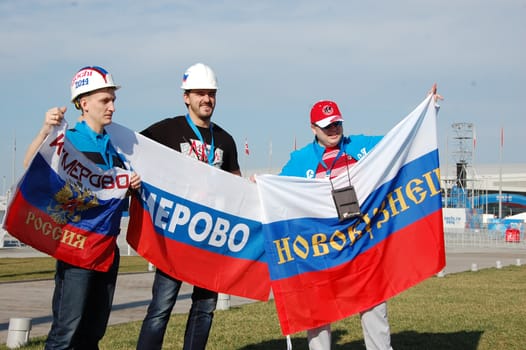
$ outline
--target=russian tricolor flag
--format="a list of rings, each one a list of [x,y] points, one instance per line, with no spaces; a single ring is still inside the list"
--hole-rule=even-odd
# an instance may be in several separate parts
[[[55,127],[45,140],[18,184],[10,201],[3,226],[13,236],[36,249],[75,266],[98,271],[107,271],[113,262],[117,236],[119,232],[124,200],[130,183],[130,172],[122,169],[113,169],[104,171],[74,148],[64,136],[68,125],[64,121],[60,127]]]
[[[392,297],[440,271],[445,265],[445,258],[436,127],[437,109],[432,94],[390,131],[375,148],[346,173],[333,180],[334,187],[339,188],[352,183],[356,190],[363,218],[339,222],[329,180],[264,175],[256,177],[263,208],[263,227],[272,287],[283,334],[290,334],[336,321],[374,306]]]
[[[127,241],[138,253],[164,272],[188,283],[219,292],[260,300],[268,300],[270,289],[270,279],[265,256],[262,228],[260,219],[261,209],[256,185],[247,180],[186,156],[178,152],[117,124],[113,123],[108,129],[114,143],[127,158],[133,168],[141,177],[142,183],[140,194],[132,199],[127,237]]]

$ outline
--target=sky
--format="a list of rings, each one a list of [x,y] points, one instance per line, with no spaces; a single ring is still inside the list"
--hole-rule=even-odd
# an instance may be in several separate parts
[[[439,150],[442,164],[454,164],[461,155],[471,164],[524,163],[526,168],[526,115],[521,106],[526,95],[526,0],[361,1],[277,0],[256,1],[238,0],[211,1],[154,0],[150,1],[48,0],[0,0],[0,112],[2,120],[0,131],[0,170],[4,192],[23,172],[23,158],[27,147],[42,125],[46,111],[53,106],[68,106],[66,117],[71,126],[80,115],[69,101],[69,84],[75,72],[86,65],[98,65],[107,69],[122,88],[118,90],[114,121],[138,132],[157,121],[186,113],[180,86],[183,73],[192,64],[202,62],[212,67],[218,78],[219,89],[213,121],[231,133],[237,144],[241,170],[257,169],[261,172],[283,167],[295,145],[299,147],[312,141],[309,116],[311,106],[321,99],[336,101],[343,115],[345,134],[385,134],[423,100],[433,83],[438,83],[438,92],[444,96],[438,119]],[[476,145],[461,143],[456,125],[471,125]],[[246,141],[251,155],[243,153]],[[501,129],[505,140],[501,148]]]

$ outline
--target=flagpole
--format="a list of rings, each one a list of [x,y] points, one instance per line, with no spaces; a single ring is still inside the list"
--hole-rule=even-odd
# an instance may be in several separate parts
[[[246,160],[247,156],[245,152],[244,152],[245,154],[243,158],[243,161],[242,170],[241,172],[242,174],[243,177],[246,172],[246,162],[247,158]]]
[[[502,163],[503,143],[503,138],[504,136],[503,131],[503,127],[501,126],[500,140],[499,157],[499,191],[498,212],[498,216],[500,220],[502,217]]]
[[[272,153],[272,141],[270,138],[269,145],[269,156],[268,163],[269,161],[268,166],[268,171],[271,172]]]
[[[449,142],[449,138],[446,134],[446,172],[445,177],[446,181],[444,183],[445,190],[444,193],[445,195],[444,208],[448,208],[448,192],[447,194],[449,183],[449,148],[448,146]]]
[[[246,167],[246,163],[249,155],[250,154],[249,149],[248,143],[248,139],[249,138],[245,137],[244,148],[244,152],[243,163],[244,163],[243,167],[244,171],[247,171]]]
[[[472,179],[471,183],[472,183],[471,207],[474,211],[475,207],[475,181],[479,179],[477,179],[477,174],[475,169],[476,155],[476,128],[474,124],[473,127],[473,132],[472,136],[473,140],[472,149],[473,147],[472,156]]]
[[[13,155],[12,174],[12,185],[14,185],[16,181],[16,170],[15,172],[16,166],[16,133],[14,130],[13,137]]]

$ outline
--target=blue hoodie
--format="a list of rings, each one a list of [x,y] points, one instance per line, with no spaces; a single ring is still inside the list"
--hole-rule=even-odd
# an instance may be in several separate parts
[[[314,178],[320,161],[320,156],[325,152],[325,148],[318,143],[316,138],[310,143],[302,148],[291,153],[290,158],[281,171],[280,175]],[[369,136],[361,134],[359,135],[351,135],[343,138],[340,142],[340,148],[343,149],[346,154],[351,156],[358,161],[374,147],[382,138],[382,136]]]

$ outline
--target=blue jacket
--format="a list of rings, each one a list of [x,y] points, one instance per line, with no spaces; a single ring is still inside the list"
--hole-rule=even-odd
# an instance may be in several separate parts
[[[313,142],[307,145],[302,148],[291,153],[290,158],[281,171],[280,175],[314,178],[321,158],[325,150],[325,148],[318,143],[316,137]],[[340,148],[342,148],[347,155],[351,155],[354,159],[359,160],[366,154],[381,140],[382,136],[369,136],[361,134],[343,137],[340,143]]]

